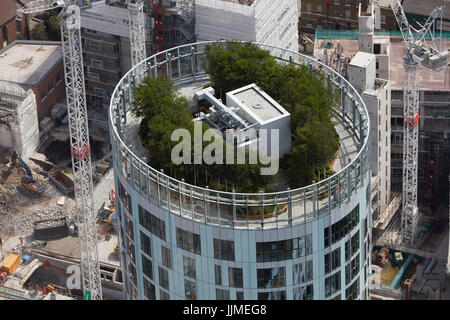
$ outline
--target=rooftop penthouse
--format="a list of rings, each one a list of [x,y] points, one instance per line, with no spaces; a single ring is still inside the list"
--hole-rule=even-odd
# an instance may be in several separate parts
[[[199,118],[207,122],[210,126],[219,130],[225,135],[232,135],[237,138],[237,146],[247,146],[251,149],[256,151],[260,129],[267,130],[267,148],[265,154],[272,156],[271,143],[270,137],[273,129],[278,130],[279,141],[273,143],[279,143],[279,152],[276,156],[281,157],[290,151],[291,138],[290,119],[290,114],[279,104],[255,84],[251,84],[226,93],[226,106],[220,100],[214,97],[214,89],[210,87],[201,90],[195,93],[195,99],[199,101],[206,99],[213,105],[210,109],[208,114],[201,114]]]

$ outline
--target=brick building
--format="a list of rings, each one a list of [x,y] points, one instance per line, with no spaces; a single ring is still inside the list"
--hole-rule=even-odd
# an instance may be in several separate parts
[[[373,0],[301,0],[301,13],[299,21],[299,29],[300,33],[305,33],[314,34],[316,29],[341,30],[358,30],[358,10],[360,3],[363,11],[367,11],[367,6],[373,2]],[[391,9],[387,8],[380,8],[380,28],[383,30],[397,30],[397,24],[395,18]]]
[[[0,3],[0,50],[2,49],[12,42],[17,39],[16,22],[16,0],[1,0]]]
[[[0,51],[0,80],[6,81],[20,85],[25,90],[32,89],[36,98],[37,112],[39,121],[50,115],[51,108],[57,103],[64,99],[65,95],[64,72],[62,54],[62,48],[60,42],[38,41],[28,41],[16,40]]]

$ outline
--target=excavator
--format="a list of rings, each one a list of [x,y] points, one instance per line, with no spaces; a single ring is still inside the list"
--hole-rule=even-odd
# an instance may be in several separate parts
[[[12,161],[15,165],[16,161],[25,169],[26,173],[22,178],[22,183],[17,187],[18,191],[27,194],[34,196],[38,196],[42,194],[45,189],[44,185],[34,179],[32,173],[31,169],[29,167],[15,150],[12,157]]]

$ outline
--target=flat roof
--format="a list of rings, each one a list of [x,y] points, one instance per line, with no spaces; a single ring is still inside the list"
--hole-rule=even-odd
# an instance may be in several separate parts
[[[244,110],[252,114],[258,118],[261,123],[269,121],[279,117],[283,115],[290,115],[286,110],[255,84],[251,84],[227,93],[235,99]]]
[[[33,87],[39,85],[42,80],[62,61],[62,48],[60,42],[20,41],[15,41],[0,51],[0,79],[20,84],[26,87]]]
[[[390,57],[390,73],[391,89],[396,90],[403,90],[403,55],[404,41],[391,38],[390,43],[389,55]],[[419,83],[420,90],[450,90],[450,67],[439,72],[434,72],[427,68],[423,67],[421,69]],[[315,45],[315,58],[320,58],[319,53],[320,43],[325,42],[333,42],[333,49],[328,51],[330,56],[338,42],[340,42],[344,57],[350,57],[358,51],[358,39],[317,39]],[[442,40],[442,51],[450,49],[450,40]],[[437,41],[438,50],[439,48],[439,42]]]
[[[363,68],[367,68],[368,65],[375,59],[375,55],[373,54],[368,53],[359,51],[356,54],[353,58],[350,63],[350,65],[359,67]]]

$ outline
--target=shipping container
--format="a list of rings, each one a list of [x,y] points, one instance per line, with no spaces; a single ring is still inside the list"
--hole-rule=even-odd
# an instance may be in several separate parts
[[[9,255],[4,261],[1,268],[2,270],[10,274],[13,274],[16,270],[18,267],[20,262],[20,258],[19,255],[15,254],[9,254]]]

